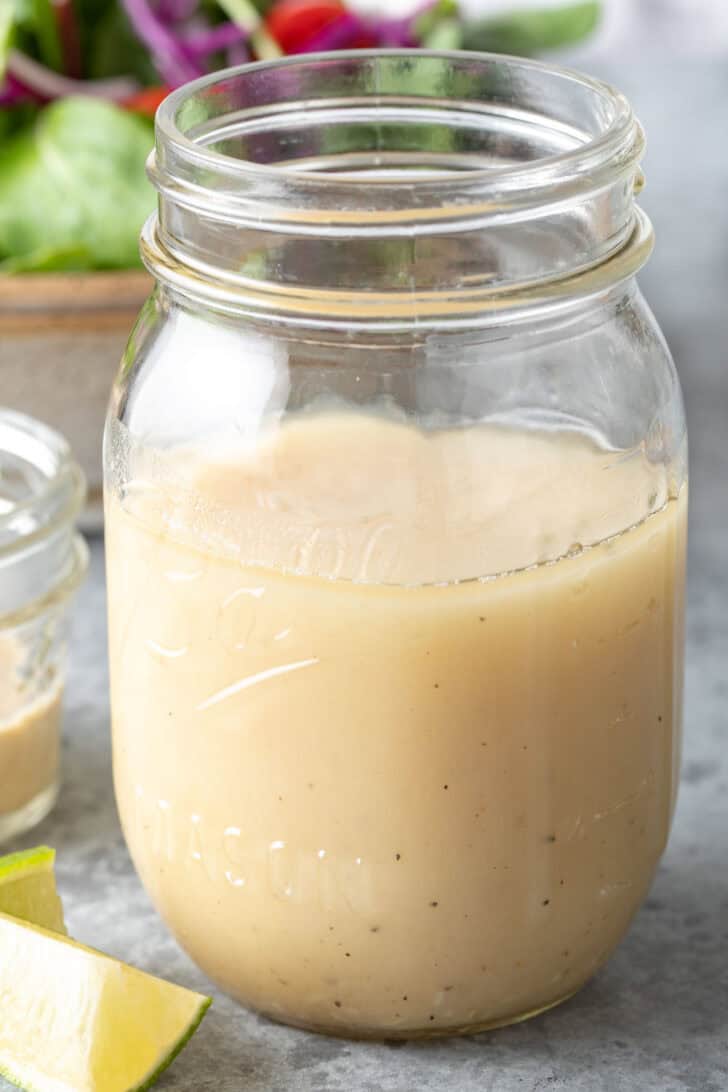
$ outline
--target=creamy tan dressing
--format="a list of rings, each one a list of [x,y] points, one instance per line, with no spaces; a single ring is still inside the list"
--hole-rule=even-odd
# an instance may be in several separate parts
[[[29,805],[42,793],[53,788],[58,776],[61,687],[59,681],[53,681],[42,694],[30,696],[22,675],[23,649],[16,639],[8,636],[0,636],[0,820]]]
[[[548,1006],[578,989],[610,954],[643,899],[667,837],[674,800],[680,719],[686,495],[672,492],[665,470],[636,451],[630,459],[601,449],[585,437],[483,427],[426,434],[402,423],[333,413],[284,425],[252,454],[230,449],[205,456],[178,451],[155,463],[139,453],[126,496],[109,498],[107,517],[115,784],[126,836],[141,877],[175,935],[208,974],[238,998],[277,1017],[319,1029],[391,1036],[495,1024]]]

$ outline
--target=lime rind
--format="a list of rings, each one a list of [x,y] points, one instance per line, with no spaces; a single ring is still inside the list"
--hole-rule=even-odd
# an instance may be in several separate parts
[[[10,1083],[23,1090],[23,1092],[42,1092],[34,1084],[28,1083],[13,1072],[12,1070],[0,1063],[0,1076]]]
[[[26,872],[36,872],[53,870],[55,859],[55,850],[46,846],[41,846],[28,850],[20,851],[0,857],[0,883],[9,880],[16,880]]]
[[[56,890],[54,866],[56,851],[44,845],[0,858],[0,910],[23,921],[41,926],[61,934],[66,934],[62,903]]]
[[[16,1086],[15,1087],[23,1090],[23,1092],[40,1092],[33,1084],[25,1083],[10,1069],[6,1066],[0,1065],[0,1076]]]
[[[212,1003],[212,998],[204,997],[197,1012],[183,1034],[149,1076],[144,1078],[143,1082],[129,1089],[129,1092],[148,1092],[174,1061],[188,1043],[200,1025]],[[37,1086],[20,1077],[7,1067],[0,1064],[0,1076],[25,1092],[43,1092]]]
[[[212,1003],[212,997],[204,997],[195,1016],[184,1033],[155,1070],[143,1082],[130,1092],[145,1092],[153,1086],[163,1073],[174,1061],[190,1040],[199,1027]]]
[[[55,852],[51,847],[40,846],[32,849],[13,853],[0,858],[0,923],[5,920],[57,941],[138,975],[147,976],[114,960],[109,956],[71,940],[66,936],[61,903],[56,892],[54,870]],[[201,1023],[211,1004],[212,998],[191,994],[189,1000],[199,999],[196,1007],[191,1006],[178,1039],[161,1046],[157,1059],[147,1058],[150,1068],[146,1076],[132,1080],[125,1092],[144,1092],[151,1088],[184,1048]],[[23,1073],[6,1056],[0,1063],[0,1076],[29,1092],[48,1092],[49,1087],[38,1070]],[[95,1082],[87,1087],[97,1088]],[[152,980],[161,985],[161,980]]]
[[[99,1067],[93,1064],[82,1084],[84,1092],[103,1092],[108,1088],[106,1066],[111,1064],[116,1092],[146,1092],[175,1060],[199,1026],[211,1004],[211,998],[169,983],[120,962],[112,957],[34,923],[26,922],[0,912],[0,948],[9,943],[8,953],[18,955],[26,946],[19,935],[13,936],[17,929],[28,931],[28,944],[34,935],[42,947],[49,941],[63,950],[90,957],[98,969],[98,974],[91,965],[88,980],[92,990],[82,995],[89,1011],[98,1018],[105,1006],[107,982],[114,998],[104,1016],[105,1029],[100,1032],[101,1056],[106,1062]],[[4,960],[0,964],[0,994],[3,966],[17,986],[4,992],[16,1015],[33,1011],[57,1034],[53,1005],[60,1005],[57,1014],[66,1020],[68,1013],[68,997],[74,993],[74,975],[67,977],[74,964],[79,968],[81,981],[85,978],[85,967],[62,960],[55,975],[50,973],[48,997],[39,996],[38,987],[32,988],[28,977],[36,968],[56,964],[54,953],[48,948],[45,959],[41,949],[22,970],[17,963],[14,972]],[[146,1066],[136,1073],[127,1072],[128,1083],[118,1082],[120,1058],[134,1059],[133,1039],[127,1038],[129,1013],[135,1012],[138,1000],[130,1003],[130,987],[133,994],[145,979],[157,997],[148,997],[149,1003],[166,1005],[162,991],[168,991],[170,1012],[176,1012],[181,1030],[176,1038],[172,1035],[164,1042],[164,1019],[159,1026],[160,1040],[156,1058],[148,1057]],[[27,1092],[57,1092],[77,1087],[76,1083],[67,1083],[72,1071],[80,1073],[71,1059],[68,1077],[62,1076],[53,1066],[48,1074],[36,1063],[40,1060],[20,1047],[19,1067],[6,1048],[18,1041],[10,1030],[10,1038],[6,1037],[0,1067],[0,1074]],[[130,1054],[106,1054],[106,1048],[120,1033]],[[92,1058],[96,1047],[88,1041],[81,1048],[81,1069],[85,1068],[83,1057]],[[50,1045],[40,1026],[35,1030],[39,1040],[47,1051]],[[116,977],[117,971],[134,977],[123,982]],[[32,1007],[27,1004],[29,987],[32,995]],[[27,1069],[22,1063],[23,1059],[33,1062]],[[109,964],[110,978],[102,968]],[[61,985],[58,972],[65,976]],[[121,999],[121,1010],[114,1008]],[[120,1024],[113,1018],[116,1010]]]

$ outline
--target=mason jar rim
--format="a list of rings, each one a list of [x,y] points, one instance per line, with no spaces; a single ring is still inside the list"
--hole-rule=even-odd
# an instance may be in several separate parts
[[[608,84],[557,65],[499,54],[390,48],[307,54],[226,69],[189,83],[169,95],[156,114],[156,145],[147,169],[159,195],[158,211],[142,230],[141,255],[150,272],[174,292],[219,309],[314,326],[347,324],[393,330],[412,326],[492,325],[507,313],[509,322],[523,310],[567,308],[632,276],[651,252],[652,228],[633,200],[642,183],[643,132],[626,98]]]
[[[74,520],[83,504],[85,496],[85,482],[83,472],[72,456],[70,446],[63,436],[49,426],[27,414],[0,406],[0,430],[11,429],[35,447],[36,454],[45,455],[53,465],[47,464],[48,472],[44,473],[37,489],[28,491],[25,497],[5,511],[0,511],[0,533],[9,528],[18,515],[34,509],[44,509],[55,499],[60,501],[57,511],[48,519],[41,518],[37,527],[27,533],[19,532],[6,542],[0,542],[0,557],[11,552],[53,529],[56,525]],[[0,451],[6,450],[0,443]]]
[[[75,531],[75,520],[85,499],[85,480],[82,470],[73,457],[70,447],[62,435],[33,417],[0,406],[0,453],[12,455],[21,466],[17,471],[18,496],[5,498],[4,510],[0,511],[0,626],[36,614],[50,601],[74,590],[85,571],[87,554],[83,540]]]
[[[543,184],[553,184],[560,172],[572,177],[586,160],[614,161],[614,156],[626,152],[626,167],[641,157],[644,143],[643,134],[626,97],[608,83],[565,66],[507,54],[409,48],[352,50],[301,54],[235,66],[206,75],[177,88],[164,99],[157,112],[155,124],[158,137],[177,150],[182,160],[218,169],[233,176],[271,180],[284,178],[291,183],[319,188],[330,187],[333,181],[351,186],[353,192],[371,199],[373,191],[387,190],[387,179],[351,172],[324,173],[298,169],[293,172],[275,164],[255,163],[212,150],[189,137],[178,125],[179,110],[196,95],[235,78],[252,78],[258,73],[270,73],[324,63],[353,62],[357,64],[382,58],[427,59],[514,68],[569,82],[573,85],[591,93],[609,109],[611,117],[603,131],[579,145],[556,154],[511,166],[473,167],[455,177],[451,171],[433,172],[427,177],[416,179],[413,184],[418,188],[461,189],[464,182],[486,195],[506,188],[515,193],[522,188],[535,199],[539,174]],[[151,170],[154,181],[159,177],[152,162]],[[417,96],[425,102],[430,96]]]

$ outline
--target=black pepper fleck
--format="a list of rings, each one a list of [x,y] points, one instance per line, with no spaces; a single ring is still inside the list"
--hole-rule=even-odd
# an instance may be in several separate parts
[[[395,856],[395,860],[399,861],[401,859],[401,855],[400,853],[396,853]]]
[[[352,953],[346,952],[345,955],[348,958],[350,958],[351,954]]]
[[[378,933],[379,931],[379,926],[374,926],[370,928],[370,931],[373,933]]]
[[[434,1021],[435,1020],[435,1016],[434,1015],[430,1015],[429,1019],[430,1021]]]
[[[454,987],[451,985],[446,985],[448,986],[444,986],[444,992],[448,992],[452,990]]]
[[[444,790],[448,790],[448,784],[443,785],[443,787]]]
[[[431,901],[430,904],[431,907],[435,908],[439,905],[438,901]]]
[[[435,683],[434,686],[435,689],[438,689],[439,687],[439,683]]]
[[[543,899],[543,906],[548,906],[550,902],[550,900],[549,899],[545,899],[544,901]]]
[[[402,999],[403,1001],[407,1001],[408,1000],[408,996],[407,995],[403,995]]]
[[[550,834],[546,836],[545,841],[548,843],[555,843],[556,841],[556,835],[554,834]]]
[[[342,1006],[341,1002],[337,1000],[334,1003],[337,1008],[341,1008]]]

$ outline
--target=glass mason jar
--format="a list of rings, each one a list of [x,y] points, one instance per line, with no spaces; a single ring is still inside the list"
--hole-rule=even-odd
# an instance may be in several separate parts
[[[33,418],[0,408],[0,842],[8,841],[33,827],[48,814],[56,800],[59,786],[61,702],[64,683],[68,604],[87,568],[87,552],[82,537],[75,532],[75,521],[85,497],[84,478],[62,437]]]
[[[202,79],[170,95],[159,112],[151,171],[160,208],[144,229],[141,251],[158,283],[134,330],[112,398],[106,438],[106,501],[115,783],[126,838],[143,883],[180,943],[224,990],[275,1019],[334,1034],[391,1038],[473,1031],[521,1019],[568,998],[605,962],[643,900],[668,836],[679,764],[686,510],[686,432],[679,384],[668,350],[633,278],[652,248],[651,226],[634,204],[644,137],[624,97],[599,82],[537,63],[488,55],[395,51],[321,55],[253,65]]]

